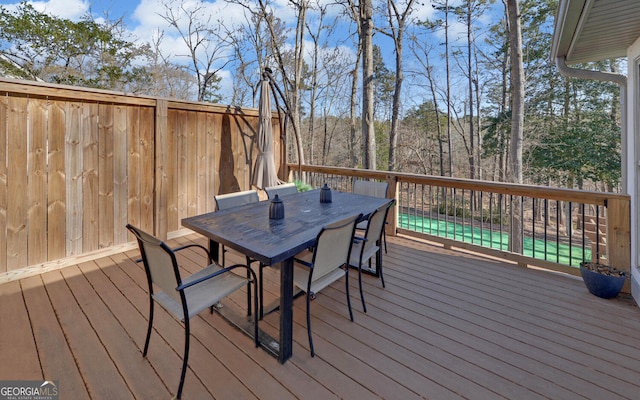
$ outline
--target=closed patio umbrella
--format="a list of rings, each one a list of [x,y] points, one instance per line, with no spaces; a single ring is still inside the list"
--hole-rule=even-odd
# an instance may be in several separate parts
[[[270,94],[269,80],[267,74],[263,74],[263,79],[261,83],[259,103],[259,118],[257,135],[258,155],[255,163],[253,177],[253,185],[261,189],[279,184],[273,151],[273,139],[272,118]]]

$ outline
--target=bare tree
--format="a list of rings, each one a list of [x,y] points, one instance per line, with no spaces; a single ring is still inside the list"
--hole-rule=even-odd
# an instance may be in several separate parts
[[[423,25],[430,29],[435,29],[442,26],[444,30],[444,44],[445,80],[446,84],[445,93],[445,102],[447,109],[446,114],[447,118],[446,133],[448,152],[448,169],[449,176],[453,176],[454,167],[453,160],[453,154],[452,125],[453,119],[452,115],[451,76],[450,58],[451,58],[450,50],[449,25],[449,19],[451,8],[449,0],[439,1],[439,0],[432,3],[435,10],[440,11],[443,15],[443,19],[434,21],[424,21]]]
[[[374,116],[374,84],[373,80],[374,76],[373,65],[373,11],[372,0],[360,0],[360,18],[359,20],[363,53],[362,64],[363,73],[362,106],[362,126],[364,149],[364,167],[368,169],[376,169],[376,150]]]
[[[224,25],[221,20],[213,20],[211,14],[207,14],[205,5],[202,1],[190,2],[186,0],[166,0],[163,4],[165,13],[160,16],[171,25],[178,33],[187,47],[192,73],[196,76],[198,87],[197,101],[216,101],[220,98],[215,94],[220,80],[219,72],[225,68],[232,60],[231,44],[227,35],[223,33]]]
[[[524,72],[522,50],[521,18],[518,1],[516,0],[506,0],[505,4],[507,9],[510,44],[509,45],[511,73],[511,108],[512,112],[511,125],[510,156],[509,180],[514,183],[522,183],[523,176],[522,171],[522,157],[523,141],[524,119],[524,97],[525,93],[524,84]],[[520,202],[516,201],[514,213],[512,220],[514,221],[513,236],[510,241],[511,251],[520,253],[522,250],[521,226],[522,222],[519,213],[521,206]]]
[[[174,63],[165,56],[161,50],[161,46],[164,36],[164,32],[158,30],[152,39],[151,48],[151,54],[149,58],[149,71],[153,79],[147,89],[148,95],[184,99],[192,98],[192,90],[195,84],[194,78],[185,67]]]
[[[310,0],[288,0],[296,11],[297,17],[297,21],[295,35],[295,43],[293,52],[294,56],[293,61],[293,79],[288,77],[282,64],[282,69],[283,79],[288,83],[286,86],[288,101],[293,125],[295,126],[294,131],[296,133],[299,150],[298,157],[299,164],[304,164],[305,160],[304,153],[302,149],[302,141],[300,129],[301,121],[300,98],[300,94],[302,83],[304,61],[305,27],[307,20],[307,13],[310,7]]]
[[[507,15],[506,6],[503,10],[504,16],[491,27],[489,38],[486,43],[489,47],[483,52],[484,62],[484,69],[488,72],[485,80],[491,82],[492,87],[489,91],[485,99],[494,109],[487,118],[486,138],[489,145],[485,148],[493,158],[490,179],[503,182],[507,181],[506,172],[507,155],[509,138],[507,132],[510,125],[508,115],[510,107],[508,103],[509,93],[509,64]]]
[[[436,85],[436,78],[434,75],[434,68],[431,64],[430,60],[430,56],[433,49],[431,45],[425,40],[421,40],[413,36],[410,42],[412,51],[415,56],[416,60],[421,68],[416,74],[420,76],[425,77],[428,83],[428,89],[431,95],[435,115],[439,160],[439,174],[445,177],[445,163],[444,140],[444,134],[441,122],[442,117],[439,106],[439,96]]]
[[[249,12],[245,12],[245,22],[233,28],[227,33],[231,39],[235,55],[236,65],[233,69],[232,74],[234,80],[231,104],[238,105],[250,105],[255,108],[257,107],[257,102],[259,83],[261,79],[260,67],[269,65],[265,54],[267,47],[265,38],[263,21],[257,14]]]
[[[345,12],[355,24],[356,30],[356,59],[354,63],[354,67],[351,73],[350,111],[349,126],[349,143],[351,154],[351,161],[350,166],[355,167],[358,163],[358,152],[355,152],[357,133],[357,113],[356,111],[358,98],[357,93],[359,78],[359,74],[358,70],[362,56],[363,47],[362,34],[362,26],[360,22],[360,15],[359,4],[357,4],[352,0],[347,0],[345,4]]]
[[[255,26],[253,32],[256,54],[260,53],[256,60],[262,59],[270,64],[275,68],[272,83],[275,79],[283,84],[275,86],[284,103],[287,126],[292,128],[295,139],[298,163],[304,165],[305,159],[301,132],[300,93],[302,85],[305,23],[310,5],[309,0],[289,1],[289,5],[295,9],[297,18],[296,19],[295,44],[290,51],[286,45],[285,29],[283,21],[277,16],[271,0],[260,0],[256,2],[248,0],[226,0],[230,3],[240,5],[251,14],[250,20]]]
[[[398,138],[398,126],[400,113],[402,86],[404,78],[403,63],[403,54],[404,36],[407,24],[413,10],[414,0],[404,0],[403,9],[399,9],[397,1],[391,0],[387,0],[387,5],[386,9],[388,25],[388,30],[381,30],[384,34],[388,36],[393,40],[395,51],[395,84],[392,103],[391,126],[389,134],[389,152],[388,169],[392,172],[396,167],[396,150]]]
[[[518,0],[506,0],[507,11],[509,26],[510,43],[509,43],[511,74],[511,106],[512,112],[511,127],[509,180],[514,183],[522,183],[522,147],[524,124],[524,98],[525,94],[524,83],[525,78],[524,73],[522,49],[521,17],[519,7]]]
[[[470,143],[469,148],[469,179],[475,179],[476,177],[475,143],[474,112],[474,86],[473,82],[474,80],[472,62],[472,48],[474,44],[472,19],[473,13],[472,8],[473,0],[467,0],[466,14],[467,38],[467,71],[469,94],[468,102],[469,106],[469,139]]]
[[[308,83],[309,95],[308,129],[309,143],[309,160],[314,163],[315,126],[316,106],[321,84],[319,78],[321,63],[320,59],[322,47],[321,43],[323,30],[325,30],[324,21],[327,11],[327,7],[318,2],[317,6],[319,13],[318,20],[316,21],[315,28],[312,28],[307,22],[306,27],[313,46],[311,50],[310,83]]]

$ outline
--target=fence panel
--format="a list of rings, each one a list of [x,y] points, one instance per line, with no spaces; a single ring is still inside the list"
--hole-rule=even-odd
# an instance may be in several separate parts
[[[181,229],[181,218],[214,210],[214,194],[249,189],[257,150],[255,138],[258,124],[257,109],[232,109],[226,106],[133,96],[104,91],[0,78],[0,282],[60,267],[92,254],[102,255],[132,244],[133,239],[125,228],[127,222],[163,237]],[[282,161],[279,125],[274,117],[276,166],[280,167]]]

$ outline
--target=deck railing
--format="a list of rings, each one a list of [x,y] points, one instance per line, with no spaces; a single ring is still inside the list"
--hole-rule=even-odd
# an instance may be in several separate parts
[[[401,233],[441,243],[446,246],[467,249],[523,264],[579,275],[579,264],[583,261],[595,261],[616,266],[628,272],[630,267],[630,199],[628,195],[459,179],[392,172],[289,164],[293,179],[300,179],[300,170],[309,184],[318,187],[325,183],[338,190],[350,191],[355,179],[368,179],[389,182],[388,196],[396,199],[395,213],[390,213],[389,234]]]

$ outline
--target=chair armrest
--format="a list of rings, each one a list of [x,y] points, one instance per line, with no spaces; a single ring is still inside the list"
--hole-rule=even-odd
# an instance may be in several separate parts
[[[210,263],[213,261],[209,251],[203,246],[196,244],[187,244],[189,245],[185,245],[170,249],[175,252],[176,252],[192,247],[198,247],[204,250],[206,253]],[[143,259],[142,258],[138,258],[134,260],[134,262],[139,263],[143,261]]]
[[[218,270],[213,273],[183,284],[175,288],[177,291],[181,291],[215,277],[219,276],[232,270],[239,267],[243,267],[247,269],[251,273],[253,281],[256,282],[255,274],[252,269],[247,266],[243,264],[237,264]]]
[[[210,253],[208,249],[205,247],[201,245],[197,244],[189,244],[181,246],[172,249],[172,251],[177,252],[188,248],[195,247],[202,249],[206,254],[211,264],[213,261]]]

